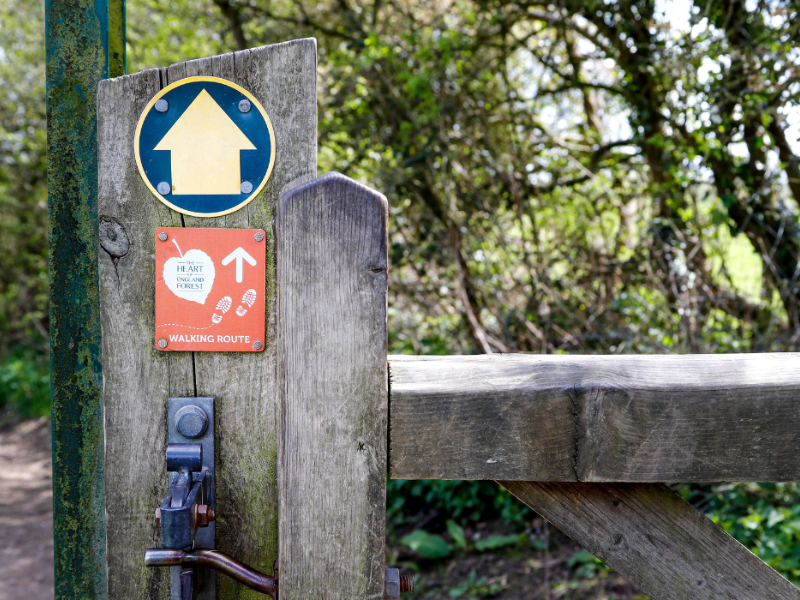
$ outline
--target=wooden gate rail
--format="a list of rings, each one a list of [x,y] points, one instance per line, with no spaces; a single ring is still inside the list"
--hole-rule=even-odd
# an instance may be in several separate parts
[[[777,354],[620,356],[512,355],[427,357],[390,356],[390,429],[389,472],[393,479],[478,479],[544,481],[627,482],[800,481],[800,354]]]
[[[492,479],[656,600],[716,599],[725,598],[761,600],[800,599],[799,589],[663,484],[630,482],[743,480],[784,481],[800,479],[800,460],[796,455],[800,421],[797,396],[800,389],[800,354],[762,354],[754,355],[640,356],[563,356],[517,355],[425,357],[389,356],[390,377],[389,473],[393,479]]]

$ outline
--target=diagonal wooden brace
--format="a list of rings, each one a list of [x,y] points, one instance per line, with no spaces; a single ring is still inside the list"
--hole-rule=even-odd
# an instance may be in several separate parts
[[[800,590],[665,485],[661,484],[589,483],[556,483],[513,481],[500,481],[502,486],[655,600],[717,600],[721,599],[776,600],[800,599]]]

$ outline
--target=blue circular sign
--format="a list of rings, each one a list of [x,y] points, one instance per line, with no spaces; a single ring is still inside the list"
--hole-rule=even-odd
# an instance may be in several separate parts
[[[271,122],[265,110],[252,94],[232,82],[212,77],[192,77],[175,82],[163,89],[150,100],[139,119],[134,140],[135,156],[141,176],[152,193],[167,206],[184,214],[201,217],[221,216],[238,210],[255,198],[269,179],[275,160],[275,140]]]

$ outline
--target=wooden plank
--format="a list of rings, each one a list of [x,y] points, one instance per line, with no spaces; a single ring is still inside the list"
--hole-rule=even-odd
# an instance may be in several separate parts
[[[580,356],[512,355],[431,357],[391,357],[390,477],[402,479],[502,479],[506,480],[655,482],[662,481],[795,481],[800,479],[800,458],[796,451],[800,438],[800,354],[783,354],[656,356]]]
[[[743,600],[785,600],[800,599],[800,590],[663,484],[610,484],[519,482],[498,482],[525,503],[655,600],[717,600],[724,598]]]
[[[154,510],[165,491],[166,399],[170,396],[193,396],[194,392],[191,354],[158,353],[154,345],[154,229],[161,225],[181,226],[180,217],[152,197],[141,180],[134,160],[132,142],[136,123],[146,103],[161,87],[158,70],[150,70],[138,74],[101,82],[98,91],[99,191],[100,236],[99,267],[104,372],[103,389],[106,434],[105,439],[106,503],[109,598],[163,598],[167,594],[169,577],[166,570],[146,569],[142,558],[144,549],[156,546],[159,534],[153,520]]]
[[[339,174],[331,173],[281,196],[278,238],[281,395],[280,496],[280,595],[282,600],[382,598],[384,584],[387,399],[386,330],[387,268],[387,202],[384,196]]]
[[[315,177],[317,164],[316,43],[312,38],[181,63],[168,68],[165,85],[189,76],[214,76],[228,79],[250,91],[264,107],[273,123],[276,140],[276,161],[269,182],[258,198],[239,211],[219,218],[183,217],[186,227],[260,228],[266,231],[268,271],[265,293],[267,298],[267,345],[263,353],[194,353],[196,394],[216,397],[218,441],[217,454],[217,548],[260,571],[271,574],[278,549],[278,519],[277,474],[278,423],[277,354],[274,231],[277,202],[280,193]],[[226,577],[217,577],[222,598],[237,598],[248,589]]]
[[[274,240],[268,238],[267,318],[269,323],[266,350],[259,354],[203,354],[158,352],[154,345],[154,232],[158,226],[229,227],[262,228],[271,233],[279,191],[314,176],[316,169],[316,48],[314,40],[297,41],[178,65],[102,82],[99,88],[99,109],[101,250],[99,259],[106,423],[106,483],[107,502],[109,598],[164,598],[168,593],[169,579],[167,569],[146,569],[143,563],[144,550],[160,541],[151,515],[166,491],[166,472],[164,463],[166,403],[168,396],[216,396],[217,444],[217,548],[269,574],[277,551],[277,393],[274,272]],[[257,97],[269,114],[275,130],[278,155],[271,178],[261,195],[241,211],[219,219],[188,219],[170,210],[148,193],[135,165],[132,143],[135,126],[147,100],[170,82],[192,74],[218,75],[241,84]],[[220,599],[250,597],[251,592],[226,577],[218,577]]]

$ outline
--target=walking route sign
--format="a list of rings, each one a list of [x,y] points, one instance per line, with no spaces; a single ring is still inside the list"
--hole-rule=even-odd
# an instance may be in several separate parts
[[[138,122],[134,142],[135,156],[140,173],[152,193],[167,206],[184,214],[202,217],[220,216],[236,211],[251,201],[261,190],[270,176],[275,161],[275,140],[271,122],[261,104],[247,91],[234,83],[214,77],[191,77],[171,84],[154,96],[146,106]]]
[[[266,244],[264,231],[247,229],[159,228],[156,232],[156,270],[155,309],[156,345],[161,351],[218,351],[259,352],[265,347],[265,280]]]

